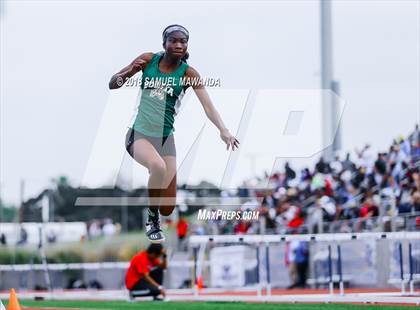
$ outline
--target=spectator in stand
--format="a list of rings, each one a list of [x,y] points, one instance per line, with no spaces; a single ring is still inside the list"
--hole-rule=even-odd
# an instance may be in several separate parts
[[[326,162],[325,161],[323,157],[321,156],[315,167],[316,171],[320,173],[325,174],[330,173],[331,169],[328,163]]]
[[[370,218],[379,216],[379,210],[378,206],[374,204],[372,196],[372,193],[369,192],[367,197],[362,205],[360,209],[359,220],[357,224],[357,231],[361,231],[362,227],[366,222]]]
[[[330,165],[332,173],[336,175],[338,175],[343,169],[343,165],[340,159],[339,155],[335,155],[334,160]]]
[[[363,149],[359,151],[356,147],[355,152],[357,156],[358,165],[361,167],[364,167],[368,174],[369,173],[371,172],[372,165],[373,165],[374,157],[371,151],[371,147],[370,144],[366,144]]]
[[[346,157],[344,161],[342,162],[343,168],[343,170],[354,171],[355,169],[355,165],[350,159],[350,153],[346,153]]]
[[[400,145],[397,144],[392,147],[392,150],[389,155],[390,173],[391,175],[399,181],[403,172],[403,162],[407,160],[408,160],[408,156],[406,155],[404,151],[401,150]]]
[[[303,182],[311,179],[312,176],[309,169],[308,168],[304,168],[301,172],[301,182]]]
[[[414,172],[411,174],[413,186],[413,189],[415,189],[419,191],[420,191],[420,173],[418,172]]]
[[[396,200],[396,207],[399,215],[403,214],[407,214],[412,212],[412,206],[409,201],[402,200],[400,197],[397,197]]]
[[[266,233],[275,233],[276,223],[274,219],[276,217],[272,214],[274,213],[275,215],[275,209],[273,208],[262,207],[259,211],[260,211],[260,217],[264,217],[265,221],[265,225]]]
[[[411,152],[411,144],[409,140],[410,139],[406,139],[402,136],[401,135],[399,142],[400,148],[401,150],[404,154],[405,158],[409,157]]]
[[[296,207],[296,212],[295,210],[294,216],[288,223],[287,225],[289,229],[297,229],[302,226],[304,222],[304,218],[302,217],[302,213],[300,208],[298,207]]]
[[[247,233],[250,226],[250,223],[247,221],[241,220],[234,228],[234,233],[237,234],[245,234]]]
[[[323,211],[323,217],[324,221],[332,221],[336,216],[336,207],[335,203],[333,199],[326,195],[323,195],[320,200],[320,204]]]
[[[289,162],[286,162],[285,165],[285,181],[286,185],[287,185],[289,181],[295,179],[296,177],[296,172],[290,167]]]
[[[371,147],[367,143],[360,151],[356,149],[356,162],[351,161],[351,153],[346,153],[345,159],[341,161],[339,156],[335,156],[333,162],[328,162],[321,156],[312,170],[307,167],[300,169],[297,176],[289,162],[285,163],[284,172],[275,172],[271,175],[267,173],[262,179],[258,177],[242,182],[248,186],[249,197],[261,198],[261,212],[260,216],[264,216],[267,230],[279,233],[287,233],[292,228],[304,226],[309,227],[312,232],[321,232],[356,231],[363,229],[381,228],[375,218],[379,214],[391,217],[399,215],[406,216],[414,210],[419,210],[420,176],[420,133],[418,123],[414,132],[406,138],[400,136],[392,142],[388,152],[377,152],[375,156]],[[246,225],[232,221],[220,221],[218,232],[231,233],[235,230],[242,233],[249,233],[252,229],[245,229]],[[268,189],[261,190],[257,189],[260,183],[268,184]],[[395,221],[391,223],[406,223],[406,221]],[[332,223],[325,226],[325,221]]]
[[[387,164],[386,160],[385,155],[384,153],[378,153],[377,159],[376,160],[374,164],[375,172],[379,173],[380,175],[384,175],[387,171]]]
[[[417,124],[416,123],[414,132],[409,136],[408,140],[410,140],[411,145],[420,145],[420,131],[419,124]]]
[[[419,166],[420,164],[420,143],[415,147],[413,147],[410,155],[411,157],[411,162],[412,166]]]
[[[420,191],[414,191],[411,198],[411,208],[412,212],[420,212]]]
[[[288,228],[298,227],[303,224],[303,219],[300,219],[300,208],[292,201],[292,197],[288,196],[281,200],[277,209],[276,221],[282,229],[277,233],[285,233]],[[289,191],[289,195],[293,194],[293,192]]]
[[[309,228],[311,233],[319,233],[321,232],[323,228],[322,227],[323,211],[321,207],[321,205],[320,198],[317,198],[314,204],[314,207],[310,208],[309,212],[308,210],[308,215],[306,223]]]

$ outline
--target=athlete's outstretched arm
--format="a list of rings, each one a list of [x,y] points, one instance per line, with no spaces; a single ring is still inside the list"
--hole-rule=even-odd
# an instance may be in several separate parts
[[[227,146],[227,151],[231,146],[233,151],[239,147],[239,142],[229,131],[226,127],[220,115],[213,104],[206,90],[204,85],[198,85],[194,83],[192,86],[198,98],[204,109],[206,115],[219,130],[221,139],[225,142]],[[185,74],[187,77],[199,79],[200,77],[199,73],[193,68],[189,66]]]
[[[153,57],[153,53],[144,53],[139,56],[135,59],[127,66],[121,70],[117,73],[113,75],[109,83],[109,88],[111,89],[115,89],[119,88],[124,85],[125,82],[131,77],[141,70],[143,70]]]

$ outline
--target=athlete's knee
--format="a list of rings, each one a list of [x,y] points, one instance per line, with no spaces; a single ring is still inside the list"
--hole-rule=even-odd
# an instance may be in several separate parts
[[[152,161],[149,166],[149,171],[152,175],[153,174],[159,175],[163,177],[165,175],[166,171],[166,163],[162,160],[154,160],[156,161]]]
[[[171,178],[170,172],[167,171],[167,175],[166,173],[165,178],[163,184],[163,188],[164,190],[172,192],[176,187],[176,177],[173,177]]]

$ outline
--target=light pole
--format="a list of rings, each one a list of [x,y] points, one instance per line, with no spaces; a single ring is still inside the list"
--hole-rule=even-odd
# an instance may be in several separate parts
[[[340,137],[337,137],[337,141],[334,141],[334,133],[336,128],[338,128],[338,103],[335,99],[334,93],[338,90],[338,82],[334,81],[333,66],[332,24],[332,16],[331,12],[332,2],[331,0],[320,0],[320,15],[321,63],[321,78],[322,100],[321,112],[322,116],[322,136],[323,146],[327,146],[323,151],[323,156],[326,161],[332,161],[335,151],[340,148],[341,142]],[[336,133],[339,135],[340,131]]]

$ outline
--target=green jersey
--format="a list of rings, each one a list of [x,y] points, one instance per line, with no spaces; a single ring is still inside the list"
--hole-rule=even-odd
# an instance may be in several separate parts
[[[137,114],[134,121],[133,129],[146,135],[156,137],[168,136],[174,133],[174,118],[178,112],[180,106],[180,102],[184,94],[184,88],[181,81],[189,65],[182,61],[178,68],[174,72],[168,73],[162,73],[159,69],[159,62],[164,53],[155,53],[150,61],[144,70],[141,81],[141,85],[142,93],[140,97],[140,102],[138,106]]]

